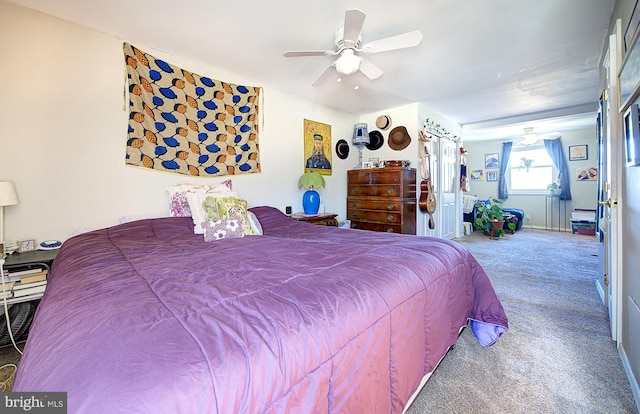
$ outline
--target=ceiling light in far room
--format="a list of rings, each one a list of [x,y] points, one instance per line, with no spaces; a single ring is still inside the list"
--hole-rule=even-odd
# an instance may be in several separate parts
[[[355,73],[359,68],[361,61],[360,57],[356,56],[353,49],[345,49],[341,54],[340,58],[336,62],[336,71],[341,74],[345,75],[349,75]]]
[[[526,171],[529,172],[530,167],[531,167],[534,160],[532,159],[528,159],[524,157],[522,157],[520,161],[520,163],[518,167],[519,169],[526,168]]]
[[[520,144],[523,145],[530,145],[534,144],[538,141],[539,137],[539,135],[538,134],[533,132],[533,128],[531,127],[526,127],[528,128],[524,128],[525,133],[521,137]]]

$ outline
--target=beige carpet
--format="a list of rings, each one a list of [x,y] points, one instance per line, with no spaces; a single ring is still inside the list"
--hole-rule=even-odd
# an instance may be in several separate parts
[[[20,359],[20,355],[13,345],[11,345],[0,348],[0,392],[11,391],[16,367]],[[16,344],[21,351],[24,347],[24,342]]]
[[[477,232],[458,241],[470,250],[486,270],[509,318],[510,330],[491,348],[481,348],[469,328],[464,330],[458,342],[442,362],[408,411],[412,414],[427,413],[637,413],[630,387],[614,343],[610,338],[607,313],[596,291],[598,243],[594,237],[547,231],[525,229],[497,240],[491,240]]]

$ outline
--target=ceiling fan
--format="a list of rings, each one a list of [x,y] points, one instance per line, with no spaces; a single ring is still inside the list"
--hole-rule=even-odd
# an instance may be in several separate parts
[[[345,12],[344,26],[338,28],[335,35],[335,50],[312,50],[288,51],[282,54],[287,57],[328,56],[340,56],[329,65],[312,84],[312,86],[319,86],[329,74],[334,71],[343,75],[349,75],[359,71],[372,80],[379,78],[384,72],[367,59],[363,58],[360,54],[370,54],[417,46],[421,41],[423,37],[420,31],[414,31],[385,38],[368,43],[362,44],[361,32],[366,17],[365,13],[357,9],[352,9]]]

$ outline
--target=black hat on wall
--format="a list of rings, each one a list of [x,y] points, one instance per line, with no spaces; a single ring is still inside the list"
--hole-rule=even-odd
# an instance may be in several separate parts
[[[368,144],[365,144],[366,148],[370,150],[377,150],[382,147],[384,143],[384,139],[382,134],[380,131],[374,130],[369,133],[369,137],[370,141]]]
[[[342,139],[340,139],[336,144],[335,148],[337,156],[341,159],[345,159],[348,157],[349,153],[349,145],[346,140]]]

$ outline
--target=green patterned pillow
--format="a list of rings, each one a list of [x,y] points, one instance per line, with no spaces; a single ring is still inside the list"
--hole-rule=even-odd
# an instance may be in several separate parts
[[[213,208],[204,207],[207,211],[211,210],[211,213],[207,212],[207,220],[212,221],[226,219],[236,218],[240,221],[244,235],[254,235],[256,234],[251,227],[247,214],[247,201],[238,198],[227,197],[223,198],[214,198],[217,208],[217,218],[209,218],[209,215],[213,216]]]
[[[202,206],[204,210],[204,217],[205,221],[209,221],[213,222],[219,220],[220,218],[218,211],[217,203],[215,198],[211,196],[207,196],[202,202]]]

